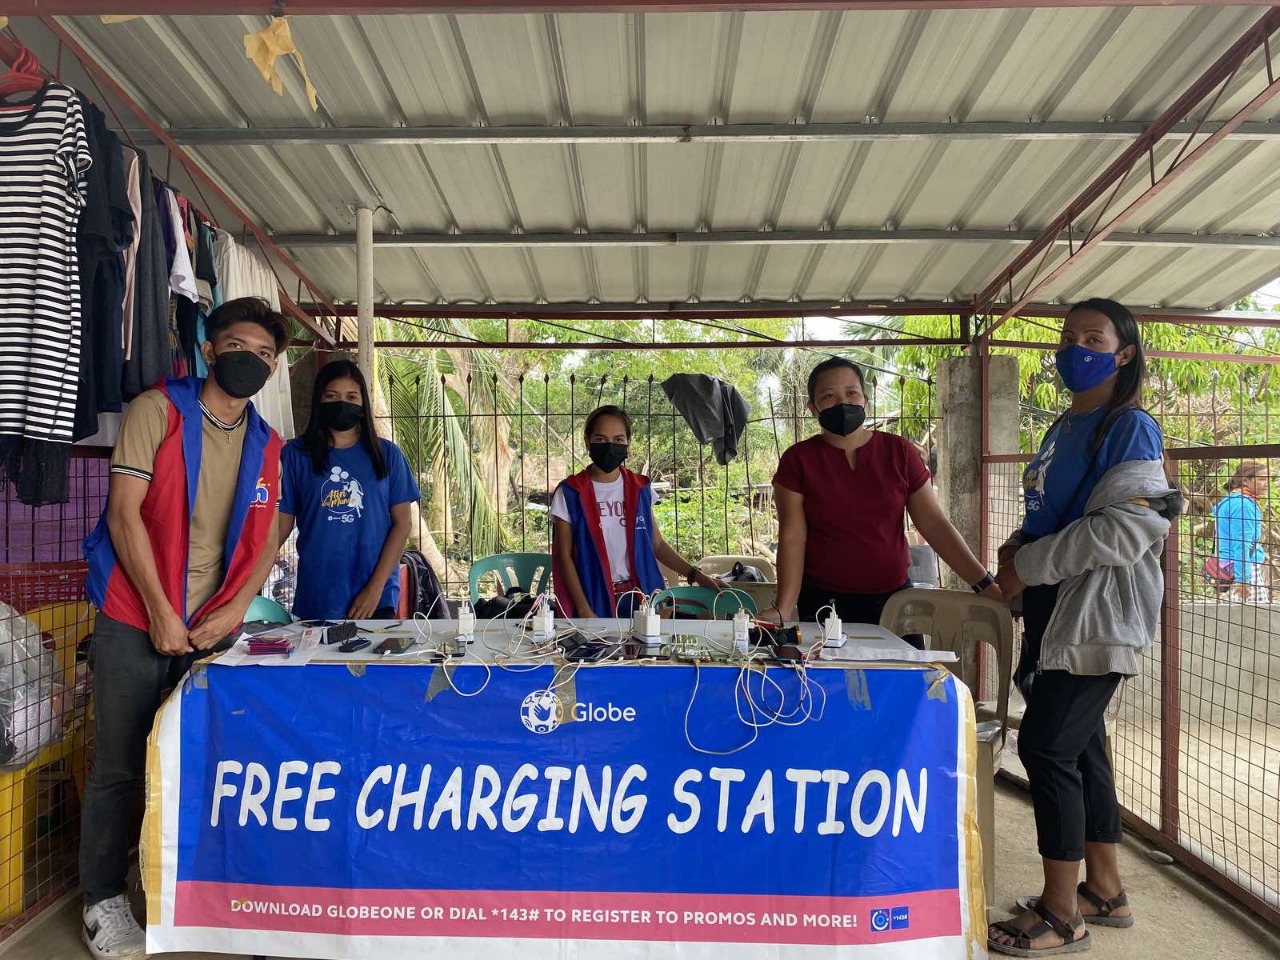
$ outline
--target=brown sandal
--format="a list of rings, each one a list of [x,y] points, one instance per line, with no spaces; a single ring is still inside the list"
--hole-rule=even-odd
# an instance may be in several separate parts
[[[1087,925],[1126,929],[1133,926],[1134,920],[1132,913],[1126,916],[1112,916],[1115,910],[1129,906],[1127,896],[1123,890],[1114,898],[1104,899],[1089,889],[1083,881],[1077,887],[1077,895],[1093,907],[1093,912],[1082,912],[1083,918]],[[1039,898],[1032,896],[1019,898],[1015,903],[1019,910],[1032,911]]]
[[[1004,955],[1027,958],[1062,955],[1087,951],[1092,948],[1091,933],[1086,931],[1079,939],[1075,939],[1076,932],[1086,925],[1078,913],[1071,923],[1064,921],[1037,901],[1030,910],[1040,917],[1040,922],[1029,930],[1021,930],[1011,920],[996,922],[990,926],[1014,938],[1014,944],[1004,944],[988,936],[988,950]],[[1048,932],[1055,932],[1065,941],[1060,945],[1036,949],[1031,946],[1034,941]]]

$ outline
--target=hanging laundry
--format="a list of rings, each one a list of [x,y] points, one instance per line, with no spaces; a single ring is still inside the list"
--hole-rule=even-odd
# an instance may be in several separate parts
[[[246,296],[255,296],[264,300],[275,310],[280,311],[279,285],[275,275],[256,253],[243,247],[229,233],[216,229],[214,244],[214,264],[219,280],[219,294],[224,302]],[[286,439],[295,435],[288,365],[282,356],[276,372],[260,392],[251,399],[260,415]]]
[[[170,276],[166,255],[167,209],[162,220],[158,200],[164,191],[152,177],[147,155],[142,151],[138,156],[138,177],[142,209],[137,256],[131,339],[132,348],[124,370],[124,393],[127,400],[154,386],[170,373],[169,326]]]
[[[124,252],[124,288],[122,298],[122,348],[124,360],[128,360],[132,354],[132,344],[137,262],[142,230],[142,202],[139,178],[139,158],[137,152],[127,147],[122,147],[124,158],[126,190],[134,225],[131,242]]]
[[[313,111],[318,111],[317,91],[309,79],[302,55],[293,40],[288,20],[284,18],[273,18],[271,24],[265,29],[245,36],[244,43],[247,58],[254,62],[262,76],[271,86],[277,95],[283,95],[283,83],[278,72],[276,62],[280,56],[294,55],[304,82],[307,96]]]
[[[199,299],[195,281],[195,276],[178,197],[171,188],[163,187],[166,198],[166,209],[169,220],[166,246],[166,250],[170,252],[170,288],[172,292],[195,302]]]
[[[125,179],[122,150],[117,136],[107,128],[105,114],[80,94],[92,162],[87,174],[86,204],[80,219],[77,236],[81,287],[82,317],[82,348],[73,440],[78,441],[97,434],[99,412],[119,412],[122,407],[121,383],[124,269],[123,252],[132,241],[134,225]]]
[[[67,467],[74,424],[81,344],[81,292],[75,229],[86,198],[86,174],[92,162],[82,108],[74,90],[59,84],[44,83],[25,110],[0,117],[0,244],[6,252],[0,259],[0,474],[16,484],[18,498],[29,506],[66,501],[68,493]]]

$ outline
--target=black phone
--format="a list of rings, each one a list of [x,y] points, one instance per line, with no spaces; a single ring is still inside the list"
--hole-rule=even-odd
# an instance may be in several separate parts
[[[352,621],[336,623],[326,628],[323,640],[324,644],[342,644],[357,636],[358,626]]]
[[[367,637],[359,636],[355,636],[343,642],[338,647],[339,651],[345,653],[349,653],[357,651],[369,646],[371,641]]]
[[[411,648],[415,645],[416,641],[414,637],[405,635],[406,636],[394,636],[386,638],[374,651],[382,655],[403,653]]]
[[[566,661],[575,662],[594,662],[606,659],[618,646],[598,641],[587,641],[564,653]]]

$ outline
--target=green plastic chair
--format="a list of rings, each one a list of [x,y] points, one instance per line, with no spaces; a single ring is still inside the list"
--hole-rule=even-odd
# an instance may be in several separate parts
[[[471,599],[474,604],[479,598],[479,584],[488,573],[496,575],[503,593],[513,587],[518,587],[534,596],[542,592],[550,578],[553,559],[549,553],[508,553],[490,556],[475,561],[470,570],[469,578]]]
[[[292,620],[291,614],[277,602],[264,596],[256,596],[250,603],[246,616],[246,622],[264,622],[282,625],[290,624]]]
[[[744,592],[731,588],[718,591],[712,588],[700,586],[677,586],[665,590],[656,595],[653,602],[654,609],[659,611],[666,606],[674,606],[676,617],[699,618],[730,618],[741,608],[751,614],[759,612],[753,598]]]

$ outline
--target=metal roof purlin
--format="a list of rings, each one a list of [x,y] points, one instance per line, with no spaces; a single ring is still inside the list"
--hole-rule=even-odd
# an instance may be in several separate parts
[[[1169,107],[1076,198],[974,298],[975,314],[987,316],[1004,291],[1009,291],[1009,304],[1002,315],[981,332],[980,337],[989,340],[994,331],[1033,300],[1036,295],[1104,241],[1125,219],[1140,210],[1280,91],[1280,80],[1275,79],[1269,61],[1266,74],[1271,83],[1190,153],[1183,155],[1191,140],[1189,136],[1172,165],[1160,176],[1155,175],[1153,148],[1210,96],[1230,82],[1248,58],[1261,49],[1269,57],[1268,38],[1280,28],[1280,8],[1272,7]],[[1061,234],[1070,230],[1102,198],[1107,198],[1086,241],[1044,277],[1030,280],[1020,295],[1013,294],[1014,282],[1040,255],[1042,267]],[[1151,159],[1151,186],[1103,225],[1101,221],[1128,176],[1145,156]]]
[[[293,259],[273,241],[251,216],[242,209],[165,130],[69,32],[52,16],[41,16],[41,21],[76,58],[84,69],[137,117],[179,161],[189,174],[209,188],[217,199],[232,212],[255,237],[259,244],[282,262],[306,287],[313,297],[329,309],[333,307],[327,296],[310,279]],[[287,311],[325,344],[332,345],[336,338],[295,303],[282,288],[281,300]]]
[[[496,125],[492,126],[366,126],[179,128],[168,132],[175,141],[186,146],[333,146],[353,144],[363,146],[426,145],[438,146],[536,144],[788,143],[911,141],[997,141],[1130,140],[1144,132],[1148,124],[1135,121],[1088,122],[910,121],[906,122],[849,123],[827,122],[796,124],[745,123],[712,125],[668,124],[634,126],[585,125],[571,126]],[[1265,121],[1243,124],[1231,133],[1232,140],[1272,140],[1280,138],[1280,124]],[[146,134],[134,134],[141,146],[159,144],[159,139]],[[1209,121],[1200,129],[1207,134],[1218,130],[1222,121]],[[1195,124],[1177,124],[1172,133],[1192,133]]]
[[[695,246],[872,245],[903,243],[1008,243],[1034,241],[1039,235],[1033,231],[912,229],[902,230],[862,229],[835,229],[827,230],[729,230],[709,231],[521,233],[495,232],[473,233],[426,232],[380,233],[373,236],[376,247],[410,249],[464,247],[536,248],[541,247],[647,247]],[[1110,244],[1151,247],[1214,247],[1263,250],[1280,248],[1280,236],[1237,234],[1149,233],[1111,233],[1102,241]],[[355,247],[355,234],[277,234],[272,238],[283,248]],[[1070,241],[1080,246],[1090,238],[1077,231]],[[1054,238],[1055,244],[1068,244],[1067,235]]]

